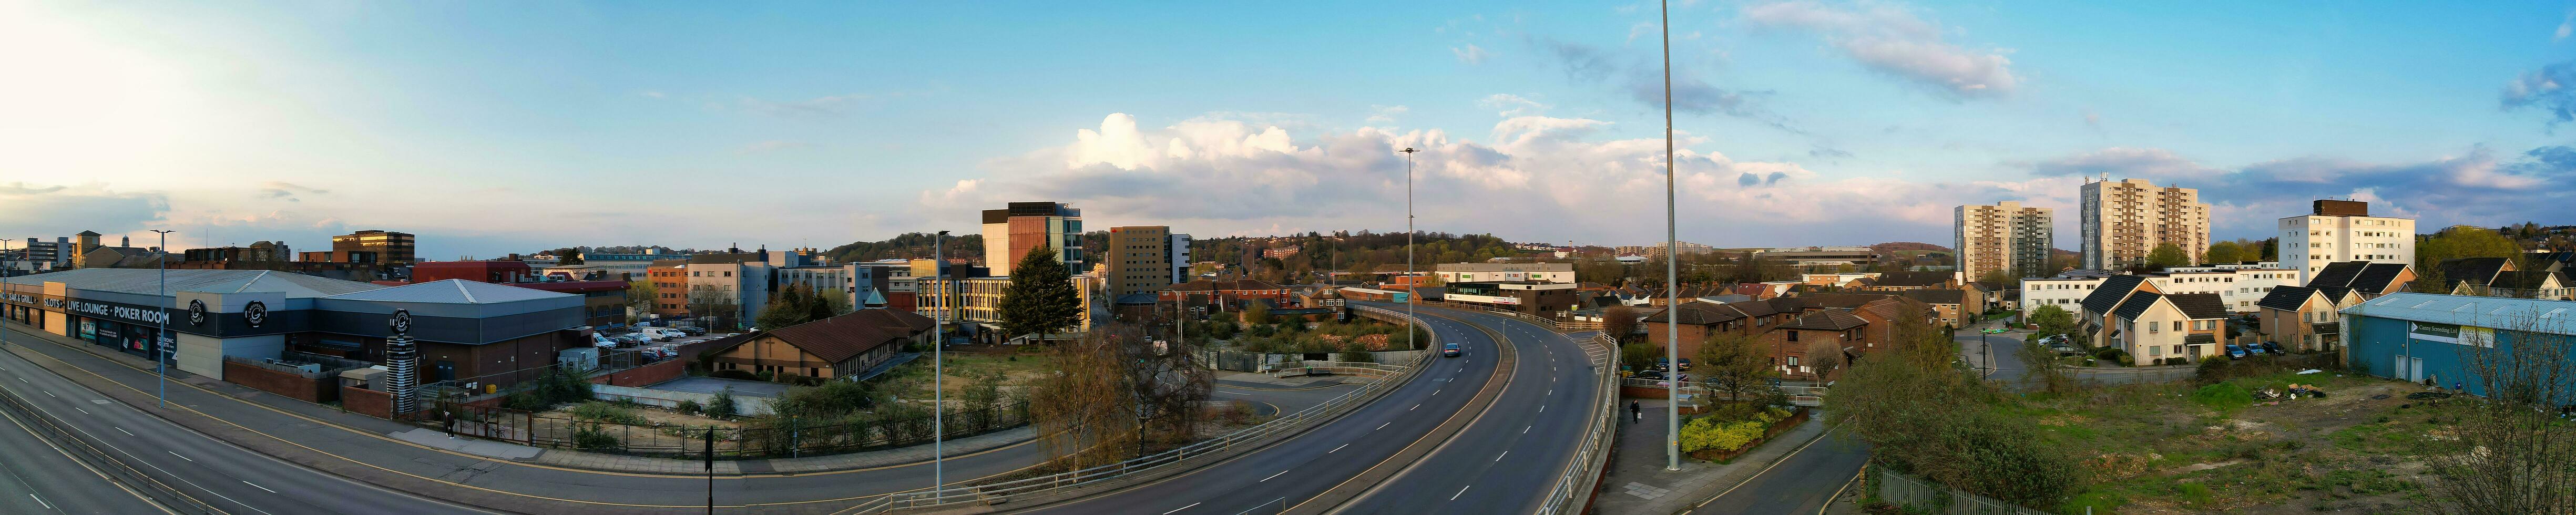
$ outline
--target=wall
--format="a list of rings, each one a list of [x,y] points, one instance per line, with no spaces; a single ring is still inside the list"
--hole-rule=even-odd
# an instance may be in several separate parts
[[[336,400],[337,378],[308,379],[295,374],[247,364],[225,361],[222,366],[227,381],[271,393],[307,402],[318,403]]]
[[[593,385],[594,398],[602,400],[631,400],[639,403],[663,407],[675,407],[681,400],[692,400],[703,406],[709,404],[716,395],[605,385]],[[770,398],[737,395],[733,396],[736,415],[747,416],[765,415],[773,413]]]
[[[679,359],[672,359],[660,362],[610,373],[596,375],[591,378],[591,382],[624,387],[641,387],[675,379],[685,374],[687,360]]]
[[[338,387],[343,409],[351,412],[380,418],[391,419],[391,394],[386,392],[350,387]]]

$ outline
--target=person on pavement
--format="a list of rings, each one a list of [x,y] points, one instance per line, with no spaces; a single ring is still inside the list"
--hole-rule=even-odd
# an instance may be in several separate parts
[[[1642,414],[1641,405],[1636,401],[1632,401],[1630,408],[1632,415],[1632,424],[1642,421]]]

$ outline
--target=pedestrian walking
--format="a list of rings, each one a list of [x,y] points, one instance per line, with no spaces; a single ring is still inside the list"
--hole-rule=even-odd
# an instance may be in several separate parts
[[[1630,408],[1632,416],[1632,424],[1635,423],[1641,422],[1642,416],[1642,412],[1641,405],[1636,401],[1632,401]]]

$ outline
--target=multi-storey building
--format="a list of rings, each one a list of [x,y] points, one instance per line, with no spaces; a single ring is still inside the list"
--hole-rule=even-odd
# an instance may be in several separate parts
[[[2144,262],[2151,251],[2161,244],[2173,244],[2180,248],[2188,259],[2196,263],[2206,250],[2209,239],[2209,205],[2198,201],[2197,189],[2168,186],[2158,187],[2143,179],[2108,180],[2107,175],[2103,180],[2088,182],[2081,187],[2082,268],[2097,270],[2117,269]]]
[[[2250,313],[2258,310],[2260,301],[2276,288],[2298,286],[2300,282],[2292,270],[2269,268],[2246,268],[2226,269],[2210,267],[2180,268],[2138,275],[2141,280],[2154,285],[2158,292],[2177,294],[2207,293],[2218,295],[2222,306],[2233,312]],[[2081,301],[2111,278],[2130,274],[2108,274],[2094,271],[2076,270],[2055,277],[2023,279],[2018,307],[2025,315],[2043,306],[2055,306],[2071,312],[2079,311]]]
[[[1177,282],[1185,281],[1189,264],[1188,253],[1189,234],[1173,234],[1167,226],[1130,226],[1111,228],[1105,255],[1096,257],[1104,262],[1109,293],[1112,297],[1142,293],[1152,293]]]
[[[1572,263],[1444,263],[1435,265],[1435,274],[1443,283],[1476,282],[1520,282],[1527,281],[1551,283],[1577,283]]]
[[[652,301],[650,313],[667,317],[685,316],[688,312],[688,261],[684,259],[667,259],[654,261],[647,274],[647,279],[655,290],[655,297]]]
[[[352,252],[372,252],[378,263],[390,266],[409,266],[415,262],[416,240],[414,234],[377,230],[363,230],[347,235],[332,236],[332,255],[345,256]],[[342,259],[331,259],[335,262],[354,262]]]
[[[1057,251],[1059,261],[1067,266],[1069,273],[1080,274],[1087,268],[1080,239],[1083,232],[1081,211],[1065,203],[1049,202],[1012,202],[1004,209],[982,211],[982,236],[985,264],[999,276],[1009,276],[1017,262],[1033,248],[1046,247]]]
[[[2045,269],[2053,242],[2053,211],[2049,208],[2021,206],[2019,202],[2006,201],[1993,205],[1961,205],[1954,210],[1954,237],[1958,271],[1969,280],[1982,280],[1987,274],[1999,271],[2018,277],[2047,275],[2055,271]]]
[[[691,256],[687,264],[686,291],[681,299],[692,316],[717,318],[713,322],[718,329],[746,324],[767,305],[774,283],[771,273],[776,269],[768,260],[768,251],[741,252],[738,248],[726,253],[700,254]]]
[[[2352,261],[2414,265],[2415,221],[2411,219],[2369,216],[2367,202],[2322,200],[2313,201],[2311,214],[2281,218],[2278,222],[2278,255],[2283,266],[2297,270],[2302,282],[2318,273],[2329,263]]]

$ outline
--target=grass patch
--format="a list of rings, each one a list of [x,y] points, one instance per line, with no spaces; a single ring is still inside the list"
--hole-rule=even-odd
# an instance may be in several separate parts
[[[604,401],[587,401],[573,407],[569,412],[576,420],[624,424],[649,424],[631,405]]]

